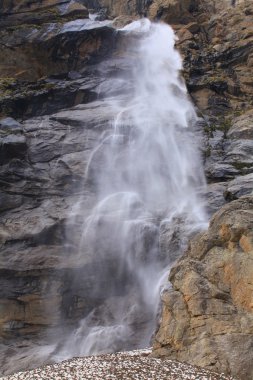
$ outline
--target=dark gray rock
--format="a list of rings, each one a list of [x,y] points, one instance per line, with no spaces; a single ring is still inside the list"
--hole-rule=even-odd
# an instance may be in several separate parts
[[[21,158],[25,156],[27,149],[26,137],[19,135],[13,135],[9,134],[8,136],[1,138],[0,139],[0,155],[2,163],[8,161],[13,158]]]
[[[226,190],[227,186],[227,182],[220,182],[216,183],[213,183],[208,185],[206,190],[205,195],[207,202],[207,211],[209,215],[211,215],[220,209],[226,202],[226,200],[224,194]]]
[[[22,130],[22,126],[19,122],[14,119],[10,117],[5,118],[1,119],[0,120],[0,134],[11,133],[9,132],[16,133],[21,132]]]
[[[253,191],[253,173],[243,176],[239,176],[234,179],[234,180],[229,182],[225,191],[224,192],[224,196],[226,200],[230,201],[235,200],[245,195],[252,195]]]
[[[0,191],[0,210],[1,212],[7,210],[19,207],[22,204],[23,198],[21,195],[10,194]]]
[[[231,162],[235,167],[237,166],[241,167],[246,166],[253,166],[253,140],[251,139],[243,139],[239,140],[232,140],[228,141],[225,145],[225,159],[227,162]]]
[[[232,164],[224,163],[226,162],[221,162],[217,161],[219,162],[206,163],[205,169],[206,175],[209,181],[221,181],[232,179],[237,175],[239,174],[239,172]]]

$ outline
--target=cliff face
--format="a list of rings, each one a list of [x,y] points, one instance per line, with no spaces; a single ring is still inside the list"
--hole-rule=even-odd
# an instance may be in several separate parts
[[[0,4],[0,115],[0,155],[2,163],[0,170],[0,241],[1,245],[0,280],[0,335],[9,346],[14,342],[14,359],[19,346],[33,347],[33,343],[45,339],[45,331],[63,324],[70,326],[86,314],[99,299],[92,300],[85,298],[85,289],[90,286],[96,287],[96,281],[89,277],[90,267],[98,264],[68,253],[77,251],[84,215],[79,215],[74,220],[68,217],[80,196],[87,214],[94,204],[91,187],[83,188],[85,170],[91,153],[112,116],[112,109],[104,101],[107,96],[115,96],[122,88],[118,76],[127,72],[130,61],[121,66],[123,56],[125,63],[124,41],[114,29],[141,15],[171,23],[179,38],[177,44],[184,59],[184,74],[190,94],[202,119],[200,126],[204,131],[203,152],[208,185],[206,194],[210,214],[216,212],[206,233],[196,237],[190,244],[189,250],[170,273],[171,290],[163,295],[163,306],[160,324],[154,343],[154,355],[163,355],[228,372],[249,380],[252,376],[253,315],[252,310],[252,208],[253,171],[253,71],[253,6],[251,1],[192,1],[188,0],[120,1],[105,0],[61,1],[6,1]],[[87,17],[89,12],[96,13],[99,20],[117,17],[115,22],[102,21],[91,24]],[[4,350],[1,363],[4,371],[9,369],[5,362],[9,352]],[[112,263],[104,263],[106,270],[113,271]],[[70,244],[66,247],[61,244],[67,239]],[[104,294],[105,299],[114,294]]]
[[[185,74],[190,94],[201,111],[206,122],[204,128],[206,133],[205,166],[208,183],[208,193],[210,212],[218,211],[211,220],[209,230],[190,242],[189,248],[184,256],[172,270],[170,276],[171,290],[163,294],[163,306],[159,329],[154,342],[154,355],[169,355],[180,360],[230,373],[240,378],[251,379],[253,374],[252,357],[253,334],[252,323],[253,318],[252,307],[252,198],[242,197],[247,194],[252,194],[253,187],[252,160],[253,145],[252,136],[252,41],[253,9],[250,1],[237,2],[235,7],[222,6],[223,2],[215,4],[216,8],[202,6],[202,12],[196,15],[195,22],[182,27],[176,26],[179,37],[178,45],[185,58]],[[231,202],[219,209],[224,203]]]
[[[253,330],[253,296],[252,289],[253,269],[252,265],[253,245],[252,223],[253,208],[253,197],[244,197],[230,203],[217,212],[211,220],[208,231],[195,237],[190,243],[188,250],[182,258],[173,268],[170,273],[171,289],[162,295],[163,309],[159,329],[156,335],[154,346],[154,354],[160,356],[167,356],[211,369],[215,368],[219,372],[231,373],[239,378],[246,379],[251,379],[253,374],[252,360]]]
[[[211,214],[228,201],[235,200],[239,196],[251,193],[252,187],[252,104],[253,100],[252,85],[252,69],[251,58],[253,53],[252,49],[252,5],[249,1],[237,2],[235,8],[226,2],[202,2],[190,13],[193,19],[189,22],[180,21],[172,24],[179,38],[177,45],[184,58],[184,74],[190,95],[198,108],[199,114],[203,119],[203,129],[206,137],[203,146],[203,151],[205,158],[205,168],[208,184],[208,195],[209,209]]]
[[[106,22],[92,23],[87,18],[87,9],[77,2],[74,14],[69,15],[67,7],[74,7],[74,2],[23,2],[3,3],[6,13],[1,18],[0,101],[1,116],[0,125],[0,155],[1,159],[0,178],[1,183],[0,200],[0,239],[1,249],[0,272],[0,303],[1,371],[5,373],[42,364],[48,357],[39,352],[39,345],[45,345],[56,336],[62,336],[58,327],[74,325],[96,305],[102,301],[97,282],[91,275],[91,268],[99,264],[89,258],[84,260],[77,255],[83,221],[87,214],[82,211],[74,219],[70,217],[77,202],[81,201],[83,210],[89,211],[95,204],[90,186],[83,187],[85,172],[89,158],[103,131],[109,128],[109,122],[112,118],[112,109],[104,103],[104,93],[117,93],[117,87],[111,85],[109,73],[117,72],[117,60],[107,60],[118,42],[115,30]],[[113,267],[109,260],[104,265],[104,276]],[[95,295],[92,300],[87,298],[86,292],[92,286]],[[104,300],[110,298],[112,293],[104,291]],[[20,358],[20,351],[26,356],[27,360]],[[8,351],[12,351],[11,360]]]

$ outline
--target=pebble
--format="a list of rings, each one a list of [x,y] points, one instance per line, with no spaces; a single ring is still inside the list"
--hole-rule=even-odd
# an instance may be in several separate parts
[[[151,350],[147,349],[128,352],[124,352],[79,358],[75,358],[29,371],[21,372],[8,376],[0,378],[0,380],[33,380],[37,379],[46,380],[130,380],[235,380],[231,377],[223,374],[218,374],[198,367],[168,359],[160,359],[149,357]]]

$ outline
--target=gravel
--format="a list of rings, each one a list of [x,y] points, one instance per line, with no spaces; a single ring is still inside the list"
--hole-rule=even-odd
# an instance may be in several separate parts
[[[20,380],[24,379],[31,380],[41,379],[62,380],[66,379],[73,380],[165,380],[234,380],[232,377],[208,371],[201,368],[167,359],[160,359],[149,357],[151,350],[148,349],[129,352],[122,352],[114,354],[108,354],[79,358],[75,358],[63,362],[24,372],[20,372],[16,374],[0,378],[0,380]]]

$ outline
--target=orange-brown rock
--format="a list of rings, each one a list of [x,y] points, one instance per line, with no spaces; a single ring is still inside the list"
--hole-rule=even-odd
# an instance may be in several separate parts
[[[253,370],[252,362],[253,358],[252,346],[253,342],[253,244],[252,240],[253,220],[253,197],[243,197],[225,206],[212,217],[208,231],[197,236],[190,243],[188,251],[178,263],[172,268],[170,276],[172,288],[164,294],[162,299],[163,305],[160,326],[155,338],[154,347],[154,355],[163,355],[237,376],[242,379],[252,380]]]
[[[179,39],[178,46],[185,60],[185,73],[191,94],[198,107],[207,114],[223,116],[232,112],[240,112],[242,108],[249,108],[253,97],[252,75],[253,75],[251,62],[253,41],[252,32],[252,22],[253,6],[252,2],[248,0],[237,1],[233,8],[230,1],[213,2],[213,6],[210,6],[210,2],[204,1],[199,4],[198,8],[194,14],[194,23],[189,23],[188,26],[181,25],[181,29],[176,28]],[[188,35],[185,39],[185,29],[191,32],[193,36]]]
[[[154,0],[150,6],[148,12],[149,17],[153,19],[158,18],[163,20],[168,23],[173,23],[180,22],[184,24],[192,20],[193,20],[193,16],[189,13],[192,5],[192,0]],[[199,2],[197,0],[196,4]]]

